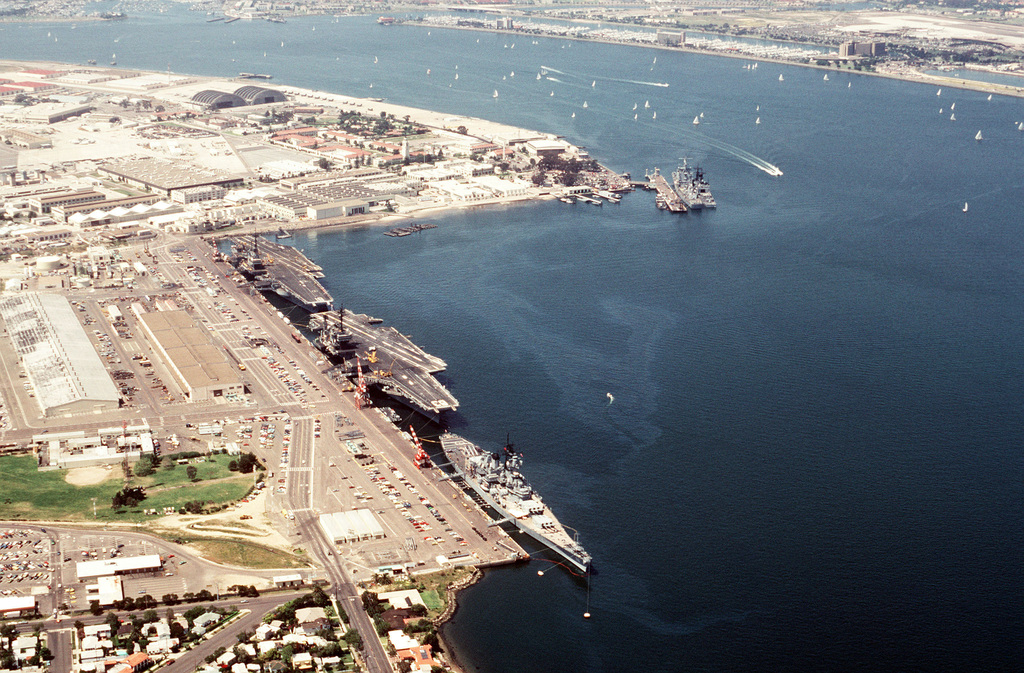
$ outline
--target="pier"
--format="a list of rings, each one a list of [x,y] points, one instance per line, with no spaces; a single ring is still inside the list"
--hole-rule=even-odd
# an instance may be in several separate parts
[[[656,199],[656,204],[659,209],[663,209],[675,213],[683,213],[687,212],[687,208],[677,193],[667,181],[656,167],[653,173],[647,175],[649,181],[657,192]]]

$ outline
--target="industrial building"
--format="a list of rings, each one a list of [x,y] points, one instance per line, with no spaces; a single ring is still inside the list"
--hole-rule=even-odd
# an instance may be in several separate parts
[[[47,446],[50,465],[60,468],[68,468],[120,463],[124,460],[135,461],[145,454],[154,454],[154,443],[149,425],[144,420],[140,425],[120,426],[99,429],[87,435],[84,430],[39,434],[32,437],[33,444]]]
[[[91,412],[98,413],[118,410],[121,396],[72,308],[64,297],[37,293],[25,293],[3,297],[0,301],[0,313],[12,343],[22,362],[44,416],[48,417]]]
[[[229,395],[243,395],[244,386],[235,367],[228,362],[221,349],[216,346],[207,330],[199,325],[184,311],[140,313],[137,317],[145,333],[159,353],[191,402],[215,400]]]
[[[36,603],[36,597],[29,595],[26,596],[16,595],[0,597],[0,618],[21,617],[29,616],[35,614],[37,610]]]
[[[83,561],[76,564],[78,581],[95,578],[161,571],[163,563],[159,555],[151,554],[141,556]]]
[[[243,186],[245,180],[241,177],[232,177],[218,174],[191,166],[186,166],[150,157],[140,159],[109,162],[99,167],[98,171],[118,181],[141,189],[145,189],[173,198],[174,192],[200,186],[219,186],[228,189]]]
[[[384,529],[371,510],[366,508],[340,512],[322,514],[319,518],[320,524],[325,533],[334,544],[385,538]]]
[[[191,99],[192,104],[203,109],[222,109],[283,102],[287,101],[287,97],[281,92],[277,90],[251,85],[247,85],[239,88],[233,93],[224,92],[211,89],[202,90],[193,95]]]

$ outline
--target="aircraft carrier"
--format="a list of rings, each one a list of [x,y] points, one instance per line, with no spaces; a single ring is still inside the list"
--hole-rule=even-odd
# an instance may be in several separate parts
[[[251,281],[256,289],[273,291],[311,313],[333,309],[333,298],[317,279],[323,277],[322,268],[310,261],[300,250],[257,236],[238,236],[230,238],[233,254],[228,260]]]
[[[425,352],[395,328],[382,326],[380,320],[342,309],[310,315],[309,329],[318,333],[315,343],[321,350],[339,362],[343,372],[350,377],[356,375],[358,362],[367,385],[373,385],[386,394],[430,416],[458,409],[458,401],[433,375],[444,371],[447,365],[442,359]]]
[[[592,557],[565,528],[521,474],[522,455],[516,453],[511,443],[507,443],[500,453],[485,452],[464,437],[446,432],[440,438],[442,450],[458,476],[485,502],[507,521],[559,555],[581,572],[587,573],[591,570]]]

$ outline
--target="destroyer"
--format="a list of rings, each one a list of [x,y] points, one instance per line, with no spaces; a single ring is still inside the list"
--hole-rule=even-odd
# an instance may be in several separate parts
[[[689,167],[684,157],[683,164],[673,174],[674,189],[685,204],[691,210],[698,210],[704,208],[716,208],[716,202],[705,179],[703,171],[699,166]]]
[[[515,452],[511,443],[507,443],[499,455],[486,452],[461,436],[445,432],[440,438],[443,452],[458,476],[485,502],[509,522],[561,556],[582,573],[590,572],[592,556],[566,530],[521,473],[522,455]]]

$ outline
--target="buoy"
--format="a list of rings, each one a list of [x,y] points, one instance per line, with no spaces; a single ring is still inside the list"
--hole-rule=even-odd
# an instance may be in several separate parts
[[[583,615],[584,619],[589,619],[591,615],[589,612],[585,612]]]

